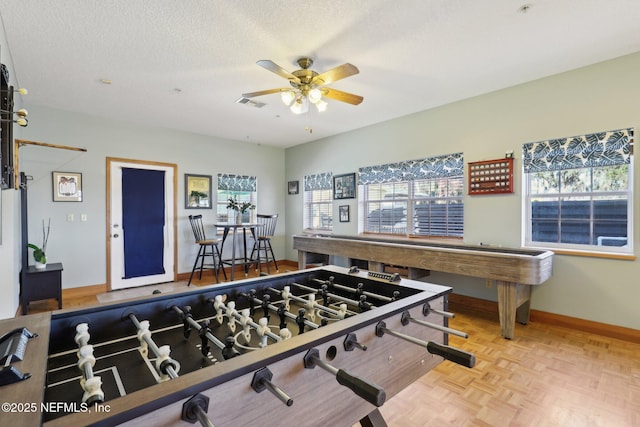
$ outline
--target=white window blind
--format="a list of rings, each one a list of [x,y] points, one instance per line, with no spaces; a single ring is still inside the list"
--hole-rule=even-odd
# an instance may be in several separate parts
[[[329,231],[333,230],[333,194],[332,173],[324,173],[320,174],[309,175],[304,177],[304,199],[303,228],[307,229]]]
[[[363,222],[363,230],[370,233],[411,234],[427,236],[444,236],[463,237],[463,206],[464,194],[463,157],[462,152],[435,157],[361,168],[359,172],[360,194],[361,205],[364,211]]]

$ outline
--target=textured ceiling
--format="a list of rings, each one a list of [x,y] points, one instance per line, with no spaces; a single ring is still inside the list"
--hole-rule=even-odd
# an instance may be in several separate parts
[[[24,105],[40,105],[104,117],[181,130],[233,140],[288,147],[613,58],[640,51],[640,0],[474,0],[327,0],[323,1],[229,0],[55,0],[0,0],[0,9],[18,84],[29,89]],[[289,71],[297,69],[296,58],[309,55],[315,62],[312,68],[320,73],[347,62],[357,65],[361,73],[334,83],[331,87],[365,97],[359,107],[330,100],[327,112],[294,116],[275,94],[253,99],[266,104],[262,109],[235,103],[242,93],[288,86],[288,81],[256,65],[257,60],[270,59]],[[531,6],[525,14],[519,10],[525,3]],[[111,85],[101,84],[100,79],[111,79]],[[1,57],[9,54],[2,45]]]

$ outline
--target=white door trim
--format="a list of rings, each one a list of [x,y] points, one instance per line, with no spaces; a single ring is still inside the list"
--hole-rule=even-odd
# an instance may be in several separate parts
[[[107,290],[113,290],[162,282],[175,281],[177,277],[177,197],[177,166],[176,164],[107,157],[106,162],[107,184],[106,207],[107,265]],[[167,211],[166,215],[167,221],[165,245],[165,269],[166,273],[162,275],[147,276],[139,278],[126,279],[126,284],[123,283],[121,272],[123,260],[114,255],[113,251],[117,249],[113,244],[122,245],[123,238],[114,238],[114,234],[118,234],[113,227],[112,210],[119,201],[112,200],[121,183],[121,176],[119,172],[123,166],[141,169],[160,170],[167,172],[167,187],[165,203]]]

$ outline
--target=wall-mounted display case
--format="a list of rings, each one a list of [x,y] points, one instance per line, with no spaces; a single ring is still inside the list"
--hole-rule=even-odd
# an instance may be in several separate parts
[[[503,159],[490,160],[468,163],[468,187],[469,195],[479,195],[513,193],[513,158],[501,158]]]

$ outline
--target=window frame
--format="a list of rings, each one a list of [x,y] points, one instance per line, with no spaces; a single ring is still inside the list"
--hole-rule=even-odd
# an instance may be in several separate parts
[[[626,128],[523,144],[522,214],[521,243],[523,247],[553,250],[559,253],[580,254],[587,256],[610,256],[623,259],[634,258],[634,158],[633,154],[634,128]],[[599,233],[610,231],[613,240],[621,238],[622,230],[615,230],[616,223],[626,225],[626,245],[618,246],[598,244]],[[627,166],[626,187],[622,188],[613,180],[605,178],[610,176],[606,168],[616,168]],[[553,209],[546,215],[534,215],[534,203],[547,200],[557,202],[548,206]],[[543,180],[533,183],[537,173],[551,174],[551,192],[539,185]],[[626,218],[618,211],[616,218],[615,200],[626,200]],[[549,234],[548,239],[555,238],[555,242],[533,240],[535,232]],[[571,181],[565,182],[567,171],[574,171]],[[606,210],[607,201],[611,201],[610,212]],[[544,227],[545,222],[549,227],[547,231]],[[566,206],[574,207],[574,212]],[[568,230],[563,235],[563,227]],[[546,238],[538,234],[537,238]]]
[[[307,232],[333,232],[333,173],[327,172],[325,173],[304,175],[303,184],[303,230]],[[327,222],[327,225],[322,226],[323,222]],[[316,201],[314,196],[318,196]]]
[[[562,185],[557,193],[531,193],[531,179],[535,173],[525,173],[523,181],[524,187],[523,204],[524,202],[523,246],[530,248],[543,248],[553,250],[561,250],[592,253],[631,255],[634,253],[633,224],[633,158],[628,166],[627,178],[628,186],[626,191],[602,191],[562,192]],[[556,221],[559,239],[561,235],[563,223],[569,222],[578,224],[587,222],[587,219],[573,219],[563,218],[560,213],[563,200],[572,199],[583,199],[589,201],[590,210],[588,222],[589,226],[589,240],[593,241],[595,224],[599,220],[594,215],[594,200],[602,200],[604,196],[612,196],[610,200],[614,200],[620,196],[626,196],[627,206],[627,244],[623,246],[613,246],[590,244],[534,241],[532,236],[533,232],[533,199],[558,199],[558,208],[559,212]],[[590,169],[590,188],[593,188],[593,170],[600,167],[582,168],[583,169]],[[552,172],[562,174],[561,170]]]
[[[359,219],[360,228],[364,233],[396,235],[409,235],[427,238],[451,238],[462,239],[464,235],[464,215],[465,181],[464,175],[457,175],[404,181],[381,183],[361,184],[359,190],[360,197],[359,202],[360,209],[363,213]],[[416,205],[421,202],[426,202],[430,204],[445,204],[445,215],[436,218],[445,218],[445,233],[420,232],[420,225]],[[392,209],[402,209],[407,211],[397,224],[404,220],[405,225],[400,227],[396,230],[395,224],[385,231],[379,231],[384,225],[379,220],[376,232],[370,224],[369,217],[373,211],[381,211],[382,207],[370,210],[371,205],[391,203]],[[416,188],[418,184],[430,183],[427,185],[432,187],[434,182],[445,183],[446,195],[428,194],[417,192]],[[392,186],[394,191],[385,195],[392,195],[389,199],[370,198],[371,186],[384,186],[382,185]],[[453,226],[454,216],[450,210],[453,201],[458,201],[462,208],[461,226],[457,227]],[[460,192],[456,196],[448,193],[452,185],[452,180],[458,181],[454,186],[460,188]],[[433,226],[433,221],[429,221],[429,229],[432,230],[437,227]],[[460,228],[460,232],[455,233],[454,228]],[[407,218],[413,218],[411,225]],[[406,194],[401,191],[406,186]],[[400,192],[395,191],[396,186]],[[429,215],[430,220],[434,218]]]

